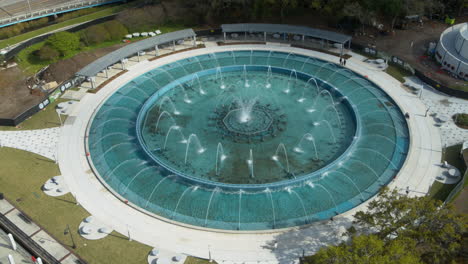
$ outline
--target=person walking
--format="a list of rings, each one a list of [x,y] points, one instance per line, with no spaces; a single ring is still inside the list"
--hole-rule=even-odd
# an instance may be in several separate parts
[[[343,65],[342,58],[340,56],[340,60],[338,61],[340,61],[340,65]]]
[[[346,59],[343,59],[343,66],[346,66]]]

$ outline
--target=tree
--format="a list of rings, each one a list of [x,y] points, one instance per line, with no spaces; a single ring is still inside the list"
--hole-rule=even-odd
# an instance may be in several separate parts
[[[393,31],[396,20],[403,12],[403,0],[387,0],[382,2],[381,9],[381,13],[383,14],[387,17],[391,19],[391,31],[392,29]]]
[[[109,33],[103,25],[94,25],[85,29],[83,35],[83,39],[87,45],[98,44],[109,40],[111,37]]]
[[[421,264],[420,258],[415,249],[415,242],[410,239],[395,239],[387,242],[374,235],[361,235],[353,238],[350,244],[345,243],[335,246],[320,249],[314,256],[308,257],[303,261],[307,264],[333,264],[344,263],[363,264],[367,263],[390,264],[398,263],[413,264]]]
[[[57,59],[60,55],[60,54],[57,50],[53,48],[48,45],[44,45],[38,52],[38,55],[40,59],[46,61],[53,60]]]
[[[124,38],[125,35],[128,34],[128,30],[127,29],[123,24],[116,20],[111,20],[113,21],[109,21],[102,24],[109,34],[110,39],[113,40],[118,40]]]
[[[386,242],[396,239],[408,238],[415,242],[415,246],[423,261],[427,263],[446,263],[452,260],[459,251],[461,246],[462,236],[466,229],[467,221],[466,216],[456,214],[451,204],[444,205],[439,201],[426,196],[411,198],[407,196],[399,194],[396,190],[390,191],[384,188],[378,199],[374,200],[370,202],[367,211],[361,211],[356,213],[354,222],[356,229],[355,235],[366,234],[370,229],[380,239]]]
[[[46,45],[48,45],[58,51],[63,56],[67,56],[72,53],[80,47],[80,41],[78,35],[66,31],[62,31],[54,34],[47,39],[46,41]]]

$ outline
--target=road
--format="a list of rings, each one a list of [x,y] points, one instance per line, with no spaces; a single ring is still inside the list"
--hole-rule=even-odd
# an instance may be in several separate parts
[[[90,2],[88,1],[82,1],[78,0],[74,1],[60,0],[17,0],[0,0],[0,20],[24,14],[28,14],[31,12],[39,11],[41,10],[50,8],[55,6],[59,6],[67,3],[70,4],[80,2]]]

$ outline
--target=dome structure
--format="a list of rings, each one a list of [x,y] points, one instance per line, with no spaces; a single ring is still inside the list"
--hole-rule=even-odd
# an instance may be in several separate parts
[[[468,23],[461,23],[453,26],[447,29],[442,33],[437,46],[435,56],[437,61],[441,64],[443,69],[456,74],[460,78],[468,81]]]

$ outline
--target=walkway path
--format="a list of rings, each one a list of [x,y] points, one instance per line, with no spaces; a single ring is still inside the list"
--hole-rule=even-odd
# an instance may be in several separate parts
[[[9,147],[23,150],[35,153],[53,160],[57,160],[57,145],[59,137],[60,128],[56,127],[55,128],[41,129],[35,130],[13,131],[0,131],[0,147]]]
[[[468,100],[458,98],[447,95],[436,90],[413,75],[412,77],[404,77],[408,80],[423,85],[423,90],[420,96],[422,100],[429,110],[429,113],[436,113],[436,116],[445,116],[450,119],[442,125],[440,129],[441,131],[442,141],[444,146],[451,146],[462,143],[468,139],[468,129],[463,129],[455,125],[452,116],[458,113],[468,113]]]
[[[204,258],[212,257],[219,263],[259,263],[290,263],[302,255],[304,249],[306,255],[312,254],[324,245],[340,242],[342,230],[350,225],[354,213],[359,210],[365,210],[367,202],[339,216],[333,221],[318,222],[305,227],[271,231],[264,233],[243,232],[231,233],[218,230],[202,230],[156,218],[135,209],[132,204],[124,203],[106,189],[92,172],[87,161],[83,142],[88,122],[97,106],[122,85],[145,72],[174,60],[178,60],[187,57],[224,50],[275,50],[285,52],[290,52],[312,56],[337,63],[338,57],[313,51],[289,47],[285,45],[237,45],[206,48],[176,54],[153,61],[144,61],[132,67],[131,71],[120,76],[107,85],[96,94],[86,94],[75,110],[66,121],[61,133],[59,148],[59,163],[62,175],[82,206],[94,216],[107,223],[115,230],[123,234],[130,233],[133,239],[146,244],[177,252]],[[400,87],[400,83],[385,73],[370,70],[366,64],[357,59],[352,58],[348,60],[347,66],[355,71],[384,86],[382,88],[397,101],[402,110],[410,114],[409,125],[411,137],[410,149],[407,160],[395,180],[390,183],[390,188],[396,188],[404,192],[408,186],[412,195],[426,195],[436,176],[440,175],[441,143],[439,131],[431,118],[423,116],[427,107],[416,96],[409,94]]]

